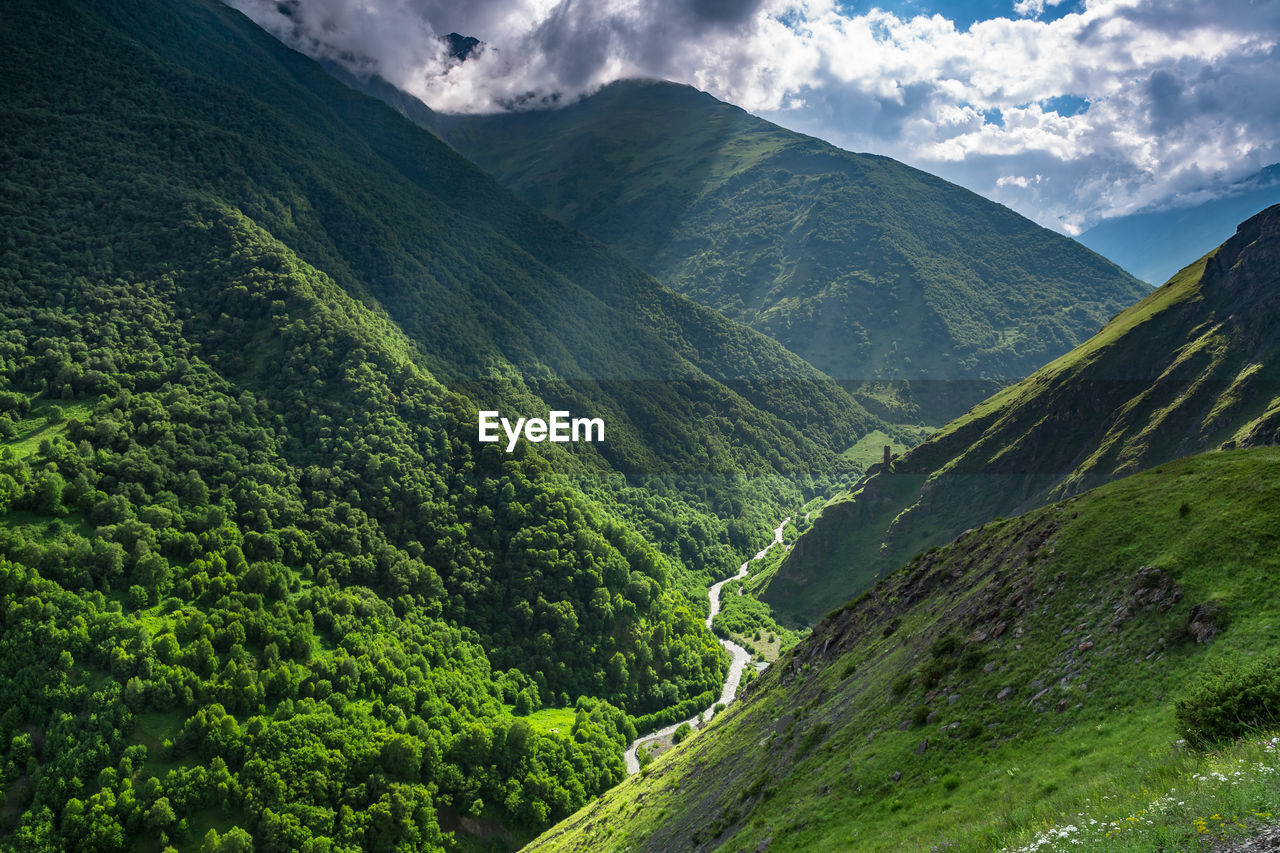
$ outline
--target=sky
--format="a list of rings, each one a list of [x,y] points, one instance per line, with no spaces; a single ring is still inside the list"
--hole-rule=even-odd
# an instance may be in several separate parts
[[[1280,0],[792,0],[288,0],[225,0],[297,50],[339,62],[358,74],[377,74],[443,112],[486,112],[564,104],[620,78],[648,77],[687,83],[772,121],[854,151],[888,155],[997,200],[1047,227],[1074,235],[1107,217],[1185,206],[1221,196],[1280,158]],[[452,32],[477,37],[484,46],[463,63],[449,56],[438,36]]]

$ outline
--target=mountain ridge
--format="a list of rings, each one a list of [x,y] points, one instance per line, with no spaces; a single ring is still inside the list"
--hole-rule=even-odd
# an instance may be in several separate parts
[[[622,752],[638,726],[660,726],[720,687],[726,661],[703,621],[705,583],[767,537],[777,511],[840,479],[841,449],[875,422],[841,388],[772,340],[675,295],[603,245],[531,209],[435,137],[277,42],[236,11],[210,0],[7,3],[0,14],[11,48],[1,58],[0,291],[0,531],[2,763],[7,767],[2,843],[43,850],[142,844],[300,849],[476,846],[468,821],[519,841],[622,777]],[[574,449],[520,441],[512,453],[477,442],[477,410],[496,406],[538,416],[562,406],[609,420],[608,443]]]
[[[874,382],[916,385],[945,412],[958,411],[1080,341],[1146,290],[1112,263],[986,199],[885,157],[846,152],[813,138],[785,130],[685,85],[625,80],[560,109],[480,116],[423,116],[445,139],[542,210],[605,241],[674,289],[772,336],[823,371],[875,398]]]
[[[1221,248],[1191,265],[1140,303],[1122,312],[1090,341],[978,405],[884,469],[874,469],[853,494],[830,504],[783,564],[763,597],[790,619],[815,619],[833,596],[853,596],[877,574],[888,571],[915,552],[946,541],[972,525],[1074,494],[1113,478],[1228,442],[1244,446],[1275,443],[1280,364],[1271,325],[1280,310],[1273,297],[1280,205],[1247,220]]]
[[[1228,238],[1237,223],[1280,201],[1280,163],[1267,167],[1247,180],[1233,186],[1221,197],[1201,204],[1159,211],[1140,212],[1103,221],[1077,236],[1078,241],[1110,259],[1149,283],[1158,284],[1170,278],[1189,258],[1205,253]]]

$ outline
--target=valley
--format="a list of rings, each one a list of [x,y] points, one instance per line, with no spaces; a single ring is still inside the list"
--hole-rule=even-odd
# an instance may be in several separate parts
[[[719,642],[730,655],[731,663],[716,704],[687,720],[676,723],[640,737],[630,743],[624,755],[628,774],[638,773],[641,768],[636,754],[646,744],[671,737],[682,724],[693,730],[711,719],[734,701],[744,674],[752,656],[746,649],[730,640],[720,638]],[[709,631],[720,609],[720,598],[724,585],[732,580],[740,580],[748,576],[751,563],[762,560],[772,547],[783,544],[783,530],[790,521],[789,516],[775,528],[773,540],[749,560],[744,561],[735,575],[715,583],[708,589],[709,613],[705,625]]]
[[[617,79],[574,97],[485,114],[441,113],[321,46],[265,32],[245,11],[304,26],[314,6],[206,0],[13,0],[0,10],[0,419],[0,850],[158,853],[584,850],[1199,850],[1265,832],[1280,812],[1280,613],[1273,593],[1280,570],[1280,205],[1248,213],[1230,236],[1153,290],[1102,256],[978,194],[882,155],[853,153],[769,122],[685,84]],[[487,47],[453,33],[450,75]]]

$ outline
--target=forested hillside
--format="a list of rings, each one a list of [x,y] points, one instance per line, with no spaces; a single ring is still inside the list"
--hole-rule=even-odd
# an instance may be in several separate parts
[[[1280,207],[1275,205],[1240,225],[1235,236],[1116,318],[1090,341],[970,410],[885,469],[875,470],[853,493],[829,505],[783,563],[764,597],[785,617],[800,622],[817,620],[837,600],[852,597],[914,554],[995,517],[1013,514],[1179,457],[1217,447],[1269,445],[1280,442],[1280,357],[1274,332],[1280,315]]]
[[[622,748],[637,726],[685,715],[717,687],[726,664],[699,611],[698,584],[765,539],[775,514],[843,477],[838,452],[875,424],[840,388],[773,342],[667,291],[604,247],[532,211],[437,140],[381,104],[353,92],[215,1],[7,3],[0,13],[9,48],[0,59],[0,443],[0,688],[1,844],[22,849],[201,849],[316,850],[512,846],[622,778]],[[559,406],[607,421],[606,443],[569,449],[521,443],[513,454],[475,441],[478,408],[537,416]]]
[[[885,157],[850,153],[759,119],[684,85],[625,80],[562,109],[475,116],[442,116],[407,110],[416,120],[432,122],[451,143],[543,211],[610,244],[672,288],[768,334],[831,376],[858,385],[864,398],[886,415],[942,423],[1006,383],[1020,378],[1089,337],[1115,313],[1145,295],[1148,288],[1105,259],[991,201]],[[396,100],[383,85],[374,94]]]

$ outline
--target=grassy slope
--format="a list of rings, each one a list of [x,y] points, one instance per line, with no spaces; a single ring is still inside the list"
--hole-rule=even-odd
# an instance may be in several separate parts
[[[1206,454],[1174,462],[1014,519],[985,525],[955,544],[924,555],[821,623],[810,638],[754,682],[746,699],[681,748],[545,834],[532,849],[749,849],[772,837],[771,851],[817,849],[902,850],[953,842],[957,849],[990,850],[1053,821],[1074,822],[1077,812],[1099,810],[1098,791],[1161,791],[1188,783],[1204,762],[1173,753],[1172,702],[1198,673],[1280,642],[1280,606],[1272,592],[1280,567],[1280,451],[1268,448]],[[1224,630],[1209,645],[1196,645],[1187,629],[1189,609],[1211,599],[1225,608]],[[1133,602],[1140,568],[1157,567],[1157,599],[1172,602],[1166,613]],[[923,706],[930,722],[899,726]],[[1190,817],[1180,829],[1184,838],[1196,835]]]
[[[946,541],[967,528],[1175,458],[1233,441],[1243,444],[1275,444],[1277,406],[1280,402],[1280,365],[1274,331],[1280,308],[1275,297],[1276,261],[1280,254],[1280,210],[1277,206],[1248,221],[1220,250],[1191,265],[1140,303],[1119,314],[1096,337],[968,411],[846,497],[830,505],[782,567],[765,597],[789,620],[814,620],[836,600],[853,595],[924,547]]]
[[[1017,379],[1080,341],[1147,289],[1109,262],[983,198],[884,157],[853,154],[771,124],[685,86],[633,81],[615,84],[566,109],[480,117],[435,117],[435,123],[452,143],[540,209],[612,245],[675,289],[769,334],[832,376],[844,380],[1004,380]],[[980,385],[933,388],[940,400],[959,395],[968,406]]]

